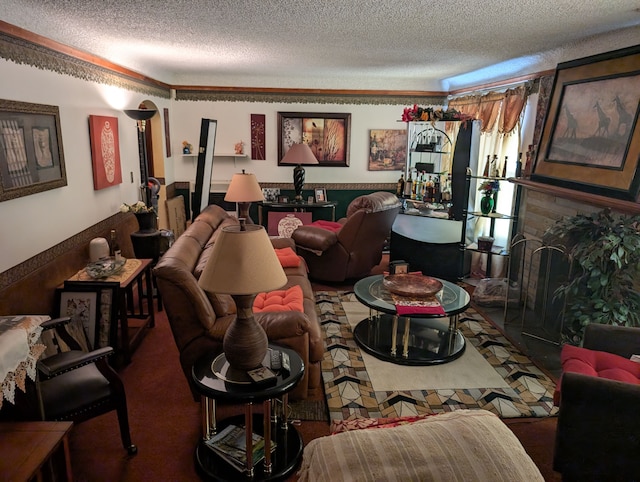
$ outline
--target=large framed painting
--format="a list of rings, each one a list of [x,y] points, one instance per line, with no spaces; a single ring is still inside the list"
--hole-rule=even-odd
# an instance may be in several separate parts
[[[345,167],[349,166],[350,123],[351,113],[316,113],[278,112],[278,165],[282,165],[281,161],[291,146],[295,143],[307,143],[316,157],[320,166]]]
[[[373,171],[379,171],[400,170],[404,171],[406,162],[407,140],[407,133],[406,129],[370,129],[369,147],[369,157],[368,170]]]
[[[91,147],[93,172],[94,190],[98,190],[113,186],[122,183],[118,125],[118,119],[114,117],[90,115],[89,120],[90,139]]]
[[[640,184],[639,164],[640,160],[640,130],[638,123],[640,104],[640,46],[628,48],[559,64],[556,73],[533,172],[532,180],[619,199],[634,201],[638,199]]]
[[[67,182],[61,134],[59,107],[6,100],[0,100],[0,202],[48,190],[66,186]]]

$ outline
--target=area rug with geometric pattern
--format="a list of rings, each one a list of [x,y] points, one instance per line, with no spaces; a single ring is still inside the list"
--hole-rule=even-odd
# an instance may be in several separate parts
[[[462,370],[473,373],[474,368],[486,363],[489,371],[495,371],[492,376],[486,377],[486,387],[471,386],[446,386],[446,388],[429,386],[429,381],[422,382],[425,386],[416,387],[411,373],[428,374],[432,366],[407,367],[415,371],[405,372],[406,366],[392,364],[391,369],[396,378],[393,390],[378,390],[374,385],[366,362],[370,355],[363,353],[354,340],[351,323],[343,305],[352,307],[357,301],[352,291],[316,291],[316,308],[325,342],[325,353],[322,363],[322,374],[330,421],[364,417],[371,418],[410,416],[451,411],[461,409],[486,409],[503,418],[552,416],[557,414],[557,407],[553,406],[553,394],[556,383],[523,354],[491,323],[471,307],[459,317],[459,328],[466,340],[469,355],[479,354],[478,360],[471,359]],[[456,377],[454,373],[448,377],[455,385]],[[468,374],[460,380],[470,379]],[[407,390],[401,387],[406,382]],[[461,380],[460,385],[468,383]]]

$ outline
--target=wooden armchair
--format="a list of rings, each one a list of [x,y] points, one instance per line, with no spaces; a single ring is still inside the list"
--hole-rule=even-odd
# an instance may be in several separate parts
[[[38,361],[38,379],[36,384],[40,413],[43,420],[81,422],[113,410],[117,410],[121,438],[124,447],[131,456],[137,453],[137,448],[131,441],[125,392],[123,384],[119,376],[108,363],[108,359],[114,352],[113,347],[105,347],[86,352],[80,349],[73,339],[66,337],[65,342],[74,349],[57,353]],[[43,330],[62,328],[72,320],[66,317],[47,321],[42,324]],[[57,333],[65,338],[66,330],[60,329]]]

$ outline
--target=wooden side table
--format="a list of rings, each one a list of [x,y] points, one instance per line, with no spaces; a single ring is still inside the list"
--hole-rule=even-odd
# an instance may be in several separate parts
[[[5,422],[0,424],[0,472],[3,480],[13,481],[48,480],[73,480],[70,459],[68,436],[72,428],[73,422]]]
[[[91,278],[82,270],[65,282],[64,287],[68,289],[78,285],[108,288],[113,289],[114,315],[114,321],[119,322],[120,328],[120,340],[119,344],[116,335],[111,342],[118,356],[125,365],[130,363],[132,352],[141,341],[147,327],[155,327],[155,321],[153,299],[152,276],[151,270],[153,259],[131,259],[126,262],[132,262],[135,268],[126,272],[126,264],[124,273],[97,280]],[[138,320],[134,325],[130,325],[130,320]]]

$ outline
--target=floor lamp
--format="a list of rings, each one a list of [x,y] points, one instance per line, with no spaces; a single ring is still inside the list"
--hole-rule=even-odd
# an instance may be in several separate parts
[[[139,158],[141,179],[141,190],[143,193],[143,199],[147,207],[152,207],[152,196],[151,189],[149,185],[148,167],[147,160],[146,140],[145,135],[146,121],[155,116],[156,110],[141,108],[138,109],[130,109],[124,111],[127,116],[137,121]]]

